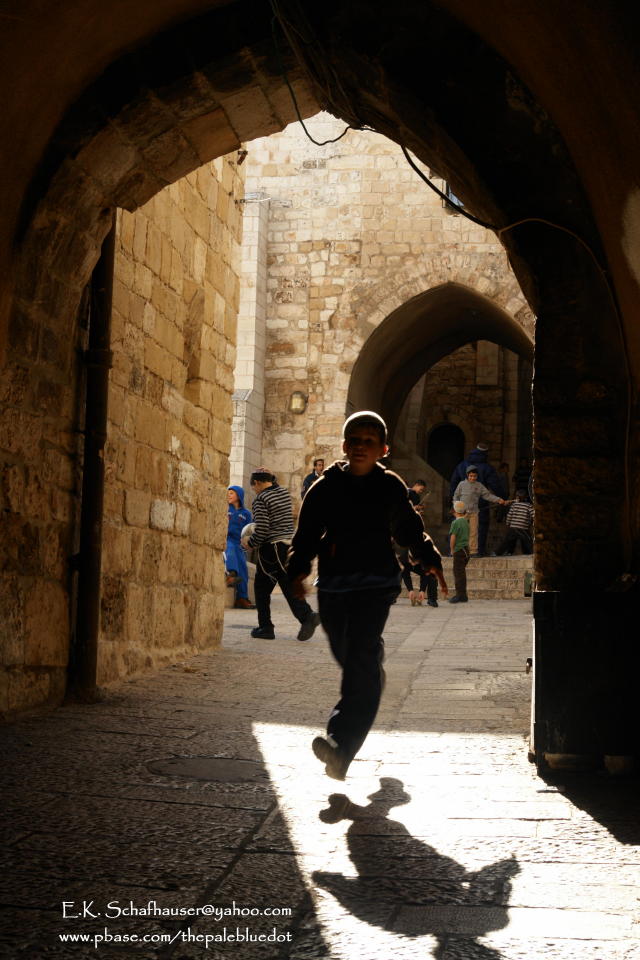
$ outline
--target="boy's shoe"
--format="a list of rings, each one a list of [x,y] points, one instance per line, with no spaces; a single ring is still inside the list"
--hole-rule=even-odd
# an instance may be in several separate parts
[[[302,622],[297,637],[298,641],[306,641],[311,638],[315,630],[320,623],[320,618],[318,613],[312,611],[305,621]]]
[[[312,749],[315,756],[325,764],[325,771],[328,776],[337,780],[344,781],[350,762],[340,751],[337,745],[328,738],[317,736],[312,742]]]
[[[427,602],[429,606],[434,607],[438,607],[438,602],[434,600],[428,600]]]
[[[463,597],[454,596],[447,602],[452,603],[464,603],[468,602],[468,598],[467,597],[461,598]]]
[[[240,582],[240,577],[233,571],[229,571],[231,572],[227,573],[225,578],[226,586],[234,586]]]
[[[251,630],[251,635],[253,638],[268,639],[275,639],[275,634],[273,628],[265,628],[257,627]]]
[[[235,608],[252,610],[256,609],[254,605],[246,598],[236,598],[234,605]]]

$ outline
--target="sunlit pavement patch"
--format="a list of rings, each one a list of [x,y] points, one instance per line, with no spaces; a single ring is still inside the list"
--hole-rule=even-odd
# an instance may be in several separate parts
[[[500,959],[523,958],[562,960],[575,941],[607,941],[607,960],[623,955],[634,941],[631,886],[618,888],[619,900],[598,910],[597,873],[571,871],[571,898],[553,896],[553,877],[560,860],[575,860],[575,840],[585,816],[558,789],[546,789],[527,760],[521,736],[374,731],[344,783],[329,780],[309,748],[315,731],[306,728],[255,723],[254,732],[263,753],[302,875],[312,896],[324,943],[334,960],[360,955],[372,960],[412,960],[416,957]],[[553,851],[555,862],[539,883],[548,853],[540,828],[554,824],[565,842]],[[591,821],[600,845],[607,831]],[[602,893],[611,878],[602,878]],[[269,844],[268,830],[261,840]],[[289,776],[292,764],[298,774]]]

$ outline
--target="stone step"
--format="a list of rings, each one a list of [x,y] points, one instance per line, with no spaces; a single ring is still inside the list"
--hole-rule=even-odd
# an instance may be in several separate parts
[[[466,568],[467,576],[468,594],[470,598],[487,599],[517,599],[529,594],[531,589],[533,574],[533,557],[529,555],[517,555],[515,556],[471,558]],[[443,569],[450,591],[453,591],[453,562],[451,557],[443,557]]]
[[[532,577],[533,571],[533,556],[521,556],[472,558],[467,566],[468,597],[479,599],[517,599],[525,596],[525,577],[527,573]],[[453,562],[450,557],[443,557],[443,570],[451,595],[454,593]],[[255,565],[249,562],[249,598],[255,603],[253,586],[255,575]],[[228,587],[225,594],[225,608],[233,607],[235,596],[234,588]],[[313,576],[306,582],[310,593],[314,593]],[[403,588],[401,596],[406,597],[408,592]]]

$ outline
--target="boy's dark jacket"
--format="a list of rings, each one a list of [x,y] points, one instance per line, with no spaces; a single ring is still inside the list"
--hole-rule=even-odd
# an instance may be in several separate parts
[[[313,558],[318,555],[320,587],[327,578],[362,579],[363,583],[375,578],[391,579],[398,576],[399,568],[391,537],[402,547],[409,547],[414,558],[425,566],[442,568],[441,556],[424,530],[422,520],[410,503],[406,486],[399,476],[378,463],[370,473],[363,477],[355,477],[349,472],[347,461],[335,461],[309,490],[303,502],[289,556],[288,573],[290,579],[310,573]]]

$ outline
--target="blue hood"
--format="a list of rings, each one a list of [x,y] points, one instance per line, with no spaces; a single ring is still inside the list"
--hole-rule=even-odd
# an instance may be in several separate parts
[[[244,489],[240,486],[232,485],[228,487],[228,490],[232,490],[236,492],[240,502],[240,508],[244,508]]]

